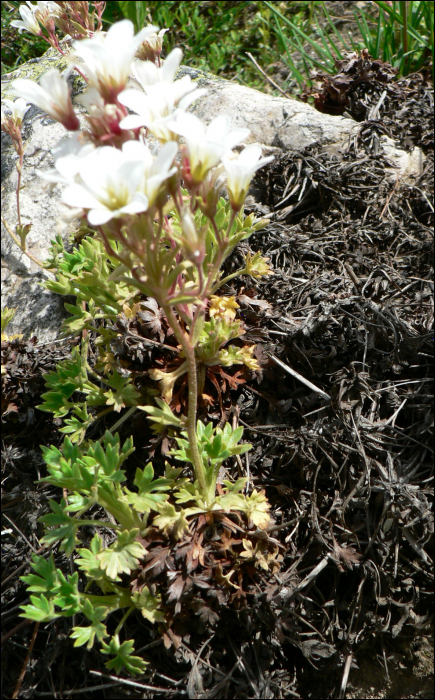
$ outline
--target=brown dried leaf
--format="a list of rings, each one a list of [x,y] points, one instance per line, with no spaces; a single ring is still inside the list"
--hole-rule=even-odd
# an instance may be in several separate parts
[[[185,587],[186,580],[182,575],[178,575],[171,584],[168,589],[168,602],[177,601],[180,599]]]
[[[146,564],[143,569],[143,573],[153,570],[153,576],[157,576],[164,570],[166,562],[168,558],[169,552],[169,547],[155,547],[150,554]]]
[[[194,599],[191,604],[192,608],[195,612],[195,614],[199,616],[200,620],[208,625],[213,626],[219,619],[219,615],[207,604],[201,599]]]
[[[165,332],[162,323],[164,318],[164,313],[159,307],[157,302],[154,298],[150,298],[146,301],[141,302],[141,306],[146,308],[148,310],[142,311],[138,311],[137,314],[141,320],[146,329],[150,331],[151,335],[158,335],[160,342],[163,342],[165,338]]]
[[[343,547],[338,544],[334,537],[334,547],[333,554],[332,558],[336,563],[340,571],[342,572],[346,569],[351,570],[360,566],[360,562],[362,555],[356,551],[353,547],[349,546],[347,547]]]

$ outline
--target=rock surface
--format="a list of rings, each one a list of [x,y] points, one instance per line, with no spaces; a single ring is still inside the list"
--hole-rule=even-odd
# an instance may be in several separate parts
[[[218,114],[227,114],[235,127],[248,127],[252,132],[246,143],[259,143],[265,146],[265,153],[284,150],[299,150],[316,143],[321,143],[329,151],[339,152],[347,146],[350,138],[356,134],[359,124],[350,118],[322,114],[309,105],[297,100],[271,96],[192,68],[180,67],[177,77],[189,74],[201,87],[207,87],[208,93],[191,106],[191,111],[207,123]],[[59,216],[66,209],[59,199],[63,187],[58,185],[51,189],[35,173],[35,169],[46,170],[53,168],[51,150],[66,133],[64,128],[33,105],[25,115],[23,127],[23,141],[26,146],[20,199],[23,224],[32,222],[32,228],[27,240],[30,252],[40,260],[46,259],[51,240],[58,232],[56,223]],[[36,335],[40,342],[50,342],[58,337],[60,324],[65,315],[63,298],[47,292],[38,284],[49,275],[23,254],[2,225],[2,307],[17,308],[15,318],[8,328],[11,333],[23,333],[25,338]],[[2,211],[5,219],[13,230],[17,222],[15,190],[17,186],[16,155],[10,137],[2,132]],[[395,182],[398,174],[403,182],[422,173],[423,153],[417,148],[411,153],[397,149],[391,139],[383,136],[381,143],[388,158],[395,165],[387,175]],[[40,59],[33,59],[13,72],[2,76],[2,99],[12,97],[9,90],[10,82],[19,77],[27,77],[37,81],[44,72],[54,67],[66,68],[66,61],[50,48]],[[84,89],[84,80],[70,77],[73,98]],[[62,236],[66,241],[77,226],[73,223],[62,229]],[[82,124],[84,109],[76,102],[76,111]]]

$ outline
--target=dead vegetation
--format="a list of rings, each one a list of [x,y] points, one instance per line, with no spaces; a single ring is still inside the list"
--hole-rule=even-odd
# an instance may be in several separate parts
[[[244,277],[225,291],[236,296],[246,331],[243,340],[256,343],[261,372],[252,375],[231,371],[206,375],[201,418],[216,423],[225,419],[243,425],[253,450],[227,466],[232,477],[249,476],[249,488],[265,489],[272,506],[273,523],[263,534],[234,516],[194,519],[188,538],[177,544],[156,531],[144,542],[149,554],[131,580],[132,587],[153,586],[161,592],[172,623],[159,631],[136,616],[129,621],[128,635],[136,640],[136,652],[151,661],[146,677],[138,681],[109,678],[99,652],[74,649],[67,635],[70,621],[61,619],[38,629],[17,617],[26,590],[19,580],[42,532],[36,518],[46,512],[51,487],[33,482],[44,468],[37,445],[60,442],[53,420],[34,409],[44,388],[42,373],[71,350],[62,344],[44,347],[18,341],[2,344],[4,450],[2,503],[6,533],[3,548],[4,697],[11,697],[22,670],[20,697],[91,697],[98,686],[109,697],[225,698],[344,697],[358,671],[368,657],[378,658],[386,695],[393,687],[398,665],[413,665],[412,647],[430,634],[433,610],[433,243],[433,91],[420,75],[393,82],[354,64],[358,82],[329,79],[322,106],[337,109],[333,84],[341,93],[341,108],[361,123],[344,153],[329,153],[321,145],[280,157],[257,175],[250,208],[270,215],[270,225],[249,242],[270,258],[275,275],[259,285]],[[138,387],[145,382],[148,367],[175,361],[166,323],[150,301],[135,327],[120,318],[115,356],[134,374]],[[421,147],[426,155],[418,178],[410,184],[386,175],[392,167],[382,150],[382,135],[388,135],[404,148]],[[120,430],[133,436],[137,452],[130,458],[131,472],[154,452],[157,471],[172,438],[153,438],[142,413]],[[429,697],[431,671],[427,667],[419,691],[407,689],[402,697]],[[182,410],[186,390],[180,381],[172,405]],[[228,271],[238,268],[238,256],[249,247],[243,243],[228,262]],[[74,564],[58,553],[55,558],[68,570]],[[152,340],[168,344],[163,353]]]

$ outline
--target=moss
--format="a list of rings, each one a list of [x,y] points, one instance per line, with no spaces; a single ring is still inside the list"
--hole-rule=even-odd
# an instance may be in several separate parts
[[[194,82],[197,82],[198,87],[205,87],[212,81],[218,83],[226,84],[231,81],[225,79],[208,72],[188,66],[181,66],[177,71],[175,77],[176,80],[180,79],[186,75],[189,75]]]
[[[9,73],[4,73],[1,78],[1,100],[3,101],[5,98],[14,100],[16,97],[10,90],[10,86],[11,82],[19,78],[31,79],[38,82],[42,75],[52,69],[57,67],[62,73],[68,66],[68,62],[56,49],[50,48],[41,57],[33,59],[21,65],[16,69]],[[85,83],[82,77],[74,73],[71,79],[73,95],[77,94],[83,90]]]

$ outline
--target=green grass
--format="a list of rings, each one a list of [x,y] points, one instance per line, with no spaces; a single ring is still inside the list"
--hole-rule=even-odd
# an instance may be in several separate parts
[[[162,28],[167,27],[170,31],[165,34],[163,57],[175,46],[182,47],[184,54],[183,63],[230,79],[234,78],[242,83],[261,89],[268,83],[251,62],[245,52],[250,52],[264,69],[281,58],[278,38],[268,25],[271,19],[271,13],[264,2],[231,1],[181,2],[169,0],[146,2],[108,2],[103,18],[106,29],[114,22],[126,17],[132,19],[137,30],[142,26],[151,22]],[[1,5],[2,39],[2,73],[10,71],[29,59],[42,55],[48,47],[45,42],[25,32],[19,34],[17,29],[9,27],[13,19],[21,19],[18,8],[21,3],[4,1]],[[294,19],[296,23],[304,22],[309,14],[312,3],[304,1],[291,3],[281,2],[274,3],[278,9]]]
[[[381,1],[371,3],[368,8],[360,7],[353,8],[353,17],[359,36],[356,40],[348,33],[340,32],[332,19],[325,2],[316,2],[312,23],[308,26],[298,25],[282,13],[276,3],[266,2],[262,3],[270,10],[273,17],[272,21],[262,18],[278,38],[288,68],[301,88],[306,84],[312,86],[310,72],[315,71],[332,74],[336,73],[335,60],[342,60],[346,52],[359,51],[366,48],[372,57],[389,63],[398,70],[399,75],[405,76],[431,66],[433,79],[434,49],[434,2],[425,0],[407,2],[403,1],[391,3]]]
[[[393,2],[391,6],[384,2],[368,3],[367,8],[353,7],[354,23],[353,37],[338,29],[324,2],[248,2],[243,0],[228,2],[215,0],[191,2],[168,0],[144,2],[108,2],[103,17],[105,29],[126,16],[134,22],[136,30],[151,22],[170,31],[165,34],[163,57],[176,45],[184,50],[183,63],[256,88],[275,92],[253,64],[245,52],[251,53],[261,67],[271,76],[274,72],[271,64],[279,63],[288,69],[289,77],[283,87],[290,92],[297,92],[306,84],[310,85],[310,70],[335,73],[335,59],[342,59],[345,52],[367,47],[372,56],[390,62],[404,75],[429,67],[431,56],[433,69],[433,2]],[[20,18],[18,8],[21,3],[3,1],[1,7],[2,37],[2,73],[13,70],[21,63],[44,53],[48,45],[38,38],[10,27],[11,20]]]

